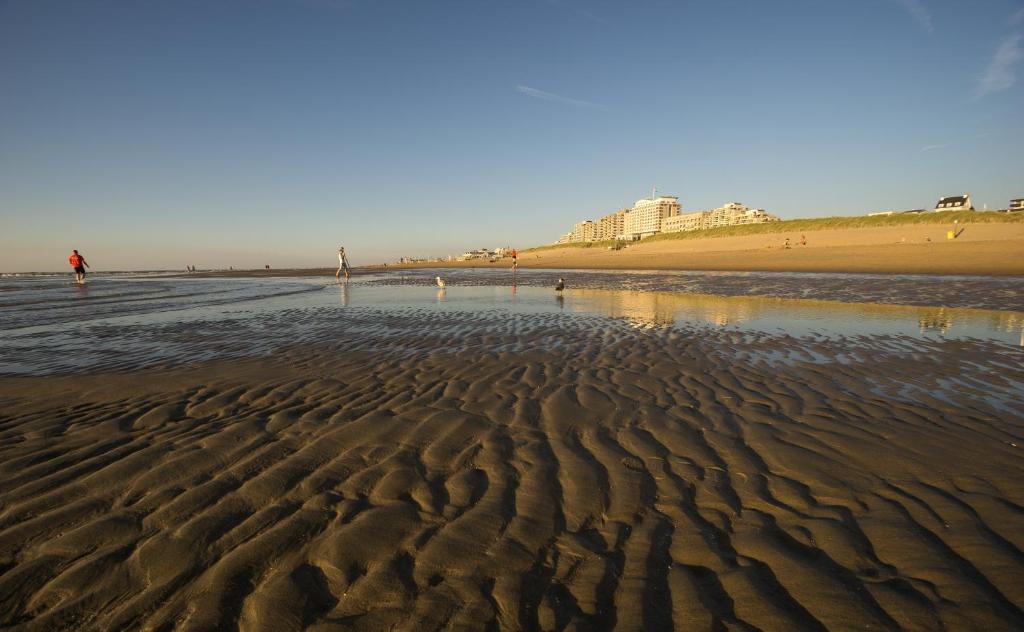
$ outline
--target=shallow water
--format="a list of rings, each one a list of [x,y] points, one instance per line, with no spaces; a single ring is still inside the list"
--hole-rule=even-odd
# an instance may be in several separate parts
[[[605,274],[575,275],[575,285],[560,295],[545,284],[554,272],[520,273],[517,285],[501,285],[508,271],[473,272],[450,276],[446,290],[435,287],[431,270],[362,276],[341,284],[308,278],[199,278],[107,277],[78,288],[63,278],[3,279],[0,294],[0,375],[34,375],[93,369],[120,369],[268,353],[280,347],[337,342],[339,335],[348,345],[387,344],[386,339],[401,336],[404,344],[418,335],[447,335],[450,349],[491,346],[496,351],[524,351],[540,345],[561,345],[569,334],[615,337],[654,332],[725,336],[730,341],[766,343],[754,354],[768,361],[844,361],[867,356],[882,348],[918,353],[935,343],[962,341],[970,348],[1009,349],[1024,344],[1024,312],[843,302],[754,296],[729,296],[620,288],[664,284],[655,274],[620,275],[620,287],[613,286],[616,276]],[[819,280],[828,288],[842,275],[808,275],[801,280],[811,290]],[[729,276],[732,290],[741,277],[754,289],[767,285],[762,275]],[[843,351],[822,355],[814,345],[840,341]]]

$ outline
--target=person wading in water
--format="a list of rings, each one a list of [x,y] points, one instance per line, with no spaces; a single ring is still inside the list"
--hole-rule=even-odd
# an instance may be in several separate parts
[[[90,267],[83,256],[75,249],[69,257],[69,262],[74,271],[76,279],[76,283],[81,284],[85,283],[85,268]]]
[[[340,274],[344,271],[346,279],[350,278],[349,265],[344,247],[339,247],[338,254],[339,266],[336,275],[336,279],[340,279]]]

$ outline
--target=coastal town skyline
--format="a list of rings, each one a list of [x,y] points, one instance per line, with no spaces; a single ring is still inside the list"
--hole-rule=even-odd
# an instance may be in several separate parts
[[[977,207],[1001,208],[1014,196],[1024,169],[1021,72],[1024,46],[1024,11],[1019,2],[994,0],[973,4],[936,0],[741,5],[582,2],[468,3],[270,1],[256,4],[183,2],[160,6],[116,1],[72,4],[45,1],[0,3],[0,77],[6,89],[0,108],[0,208],[6,228],[0,236],[0,270],[59,269],[71,248],[79,248],[104,269],[178,268],[190,263],[223,266],[329,266],[339,245],[346,245],[354,264],[392,260],[411,252],[442,254],[493,241],[527,245],[548,243],[589,213],[628,206],[655,183],[680,194],[687,209],[710,209],[736,199],[790,219],[921,207],[940,195],[971,191]]]

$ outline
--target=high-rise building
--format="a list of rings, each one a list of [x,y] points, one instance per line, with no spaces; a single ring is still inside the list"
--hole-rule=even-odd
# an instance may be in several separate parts
[[[596,241],[604,241],[616,239],[624,233],[626,215],[630,212],[630,209],[621,209],[598,219],[597,224],[595,238]]]
[[[574,242],[589,242],[595,240],[596,228],[595,222],[591,220],[586,220],[582,222],[576,223],[573,227],[571,240]]]
[[[659,197],[645,198],[637,201],[631,210],[625,217],[623,235],[624,239],[641,239],[656,234],[661,231],[662,220],[680,214],[681,206],[676,196],[659,196]]]

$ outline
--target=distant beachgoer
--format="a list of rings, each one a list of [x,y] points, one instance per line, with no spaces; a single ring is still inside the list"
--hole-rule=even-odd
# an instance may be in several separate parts
[[[802,246],[806,246],[807,244],[806,238],[805,235],[801,235],[801,239],[800,244]]]
[[[339,266],[336,275],[336,279],[340,279],[340,274],[344,271],[346,279],[350,279],[349,265],[344,247],[339,247],[338,254]]]
[[[790,249],[791,247],[790,238],[787,237],[785,240],[784,247],[784,249]]]
[[[511,254],[513,265],[513,269],[516,269],[518,264],[517,263],[517,259],[518,255],[517,250],[513,248],[511,252]]]
[[[85,282],[85,268],[90,267],[82,255],[81,256],[75,248],[69,258],[69,262],[74,271],[77,283],[81,284]]]
[[[557,283],[555,287],[556,292],[560,294],[562,293],[565,288],[564,278],[559,278]]]

